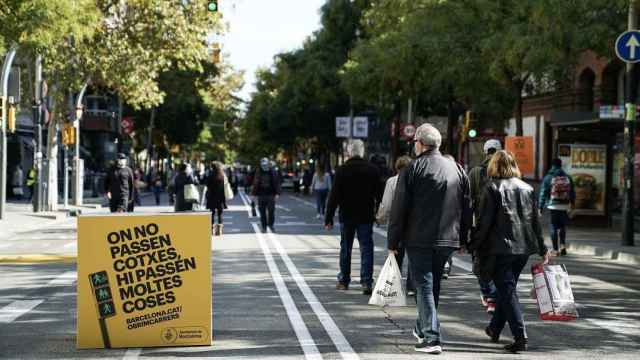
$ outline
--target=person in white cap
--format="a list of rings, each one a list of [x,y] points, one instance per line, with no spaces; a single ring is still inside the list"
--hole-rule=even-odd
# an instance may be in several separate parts
[[[487,172],[487,168],[490,160],[496,152],[502,150],[502,146],[500,141],[495,139],[491,139],[486,141],[483,147],[485,158],[482,164],[472,169],[469,173],[469,179],[471,190],[474,229],[478,227],[479,211],[481,206],[480,202],[484,188],[488,179]],[[493,314],[495,311],[497,292],[495,285],[492,280],[486,281],[478,277],[481,293],[481,303],[485,306],[488,313]],[[474,266],[474,273],[478,276],[477,266],[478,268],[478,254],[472,254]]]

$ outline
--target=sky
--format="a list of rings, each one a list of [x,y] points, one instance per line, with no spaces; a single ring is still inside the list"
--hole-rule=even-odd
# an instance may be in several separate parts
[[[274,55],[301,47],[305,39],[320,27],[320,15],[319,10],[326,0],[220,0],[220,5],[224,18],[229,25],[229,30],[221,40],[225,56],[229,56],[230,63],[238,70],[245,70],[245,85],[239,95],[247,101],[255,88],[255,71],[260,67],[268,67],[272,65]]]

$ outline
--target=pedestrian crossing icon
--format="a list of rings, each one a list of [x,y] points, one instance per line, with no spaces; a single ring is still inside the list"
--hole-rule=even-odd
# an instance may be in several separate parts
[[[105,319],[116,315],[115,306],[109,284],[108,276],[106,271],[100,271],[100,272],[89,274],[89,279],[95,298],[103,341],[105,348],[111,348],[110,341]]]

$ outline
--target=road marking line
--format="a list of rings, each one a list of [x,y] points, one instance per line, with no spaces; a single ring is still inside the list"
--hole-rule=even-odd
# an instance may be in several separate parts
[[[276,205],[276,208],[279,209],[280,209],[286,212],[290,212],[292,211],[288,208],[284,206],[280,205]]]
[[[297,285],[333,342],[343,359],[359,359],[358,355],[353,349],[339,328],[335,323],[332,318],[310,288],[301,274],[274,233],[267,231],[267,237],[271,240]],[[257,225],[254,226],[257,232]]]
[[[48,286],[71,286],[77,279],[77,272],[75,271],[70,271],[62,274],[50,281],[47,285]]]
[[[14,321],[18,318],[31,310],[43,302],[44,302],[44,299],[39,299],[35,300],[23,300],[15,301],[7,305],[0,309],[0,324],[6,324],[10,323]]]
[[[315,208],[316,206],[317,205],[309,201],[293,196],[288,197],[290,198],[297,201],[312,207]]]
[[[77,247],[77,242],[75,241],[72,242],[67,244],[66,244],[62,247],[66,248]]]
[[[142,351],[142,349],[140,348],[131,348],[126,351],[122,359],[125,360],[133,360],[138,359]]]
[[[248,214],[249,218],[253,218],[251,209],[250,202],[247,197],[245,193],[244,195],[244,192],[239,192],[241,200],[243,201],[244,205],[245,208]]]
[[[252,222],[252,226],[256,234],[275,285],[286,311],[287,315],[297,337],[306,359],[323,359],[313,339],[310,334],[308,329],[304,322],[287,288],[266,241],[257,224]]]
[[[278,217],[284,220],[291,219],[297,219],[297,216],[280,216]]]

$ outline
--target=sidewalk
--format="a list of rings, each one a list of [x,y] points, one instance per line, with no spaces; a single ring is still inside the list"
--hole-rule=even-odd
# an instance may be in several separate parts
[[[567,250],[569,254],[595,256],[630,264],[640,265],[640,234],[635,234],[635,246],[622,246],[622,236],[621,232],[610,229],[596,228],[574,227],[569,226],[567,230]],[[545,241],[550,248],[551,246],[551,241],[547,230],[545,237]]]

